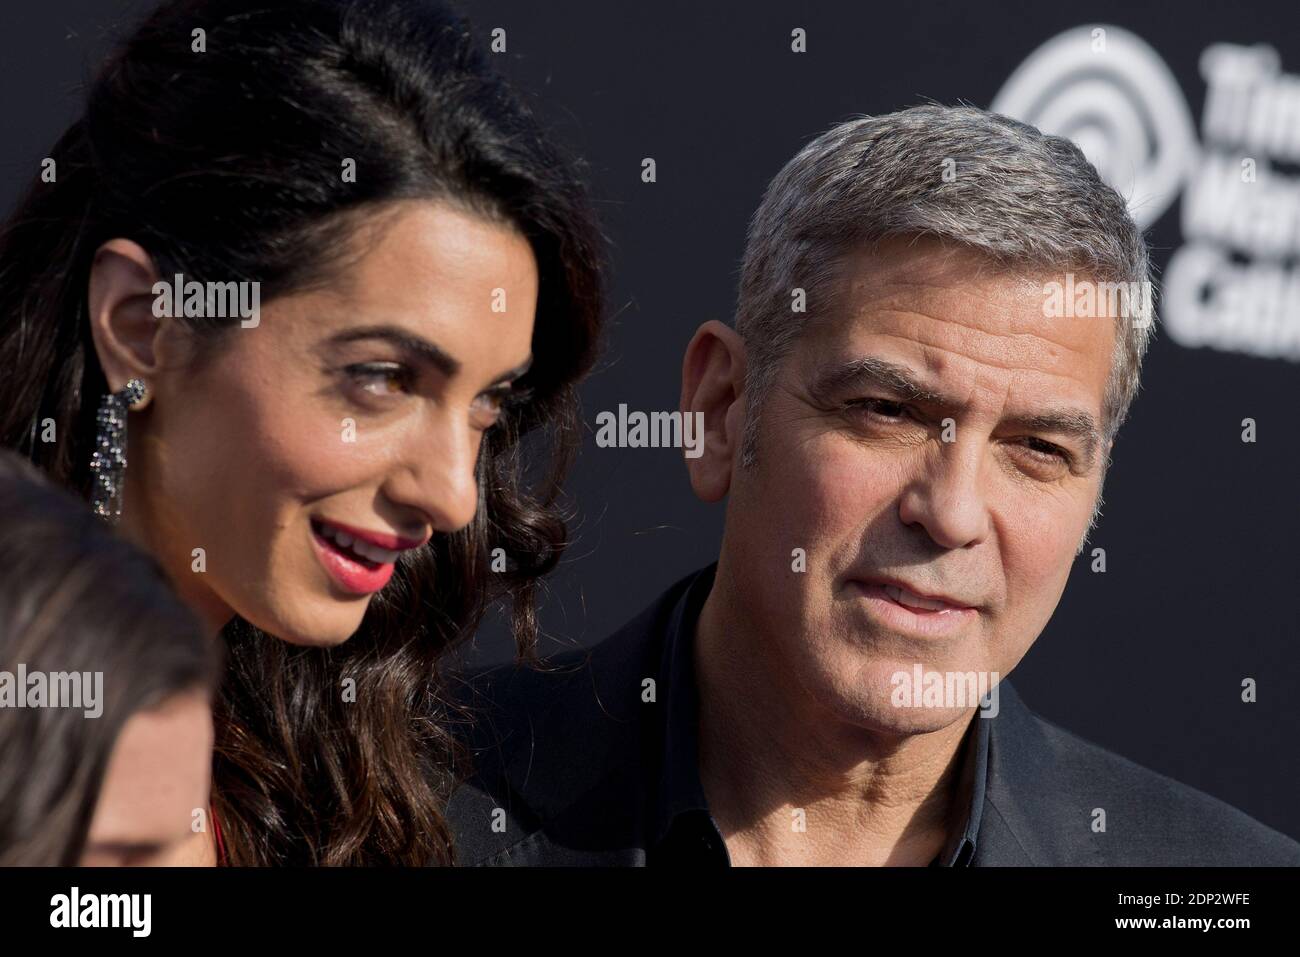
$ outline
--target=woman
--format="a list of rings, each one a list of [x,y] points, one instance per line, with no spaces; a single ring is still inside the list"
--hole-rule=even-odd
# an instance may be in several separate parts
[[[173,594],[157,564],[136,547],[113,535],[82,502],[48,484],[30,464],[7,452],[0,454],[0,603],[0,866],[159,864],[177,861],[196,829],[207,829],[212,733],[210,702],[219,667],[216,649],[195,617]]]
[[[183,0],[160,7],[108,61],[91,88],[85,113],[52,150],[55,182],[36,181],[0,237],[0,367],[20,371],[0,384],[0,442],[22,451],[159,558],[181,596],[225,642],[228,666],[216,705],[215,811],[230,864],[450,863],[451,840],[441,813],[456,756],[437,689],[437,658],[472,632],[489,603],[509,596],[521,652],[533,642],[535,582],[556,564],[565,536],[555,497],[576,436],[575,383],[592,364],[601,314],[600,237],[575,168],[548,144],[536,120],[487,69],[466,26],[436,6],[411,0]],[[205,837],[195,859],[214,862],[218,848]]]

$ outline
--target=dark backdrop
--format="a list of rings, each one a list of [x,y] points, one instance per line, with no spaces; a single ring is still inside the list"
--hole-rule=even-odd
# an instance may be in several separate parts
[[[496,59],[561,136],[590,164],[593,187],[611,240],[613,317],[603,362],[583,390],[587,423],[601,410],[676,408],[682,350],[699,322],[731,316],[746,223],[769,179],[808,139],[853,114],[887,112],[927,99],[989,106],[1011,73],[1041,44],[1066,29],[1097,23],[1125,27],[1149,43],[1177,79],[1199,135],[1206,88],[1199,58],[1212,43],[1271,44],[1285,71],[1300,72],[1300,5],[1284,2],[1019,4],[928,3],[818,5],[771,2],[613,4],[482,0],[462,3],[486,47],[493,27],[505,28],[508,50]],[[1081,555],[1057,613],[1014,677],[1023,696],[1042,715],[1139,762],[1221,797],[1274,827],[1300,838],[1300,675],[1296,605],[1300,438],[1295,357],[1249,355],[1250,350],[1187,348],[1160,330],[1148,356],[1143,391],[1116,443],[1103,516],[1091,544],[1107,549],[1108,573],[1094,575]],[[549,586],[544,651],[597,641],[682,575],[715,559],[723,512],[693,499],[678,450],[597,448],[590,433],[569,489],[577,511],[574,544]],[[0,203],[6,210],[77,109],[79,84],[114,30],[147,5],[120,0],[71,0],[33,5],[5,4],[0,15]],[[1147,233],[1161,268],[1185,239],[1175,201]],[[498,620],[484,627],[468,655],[472,662],[503,660],[512,649]],[[658,183],[642,184],[639,162],[650,155],[658,162]],[[1258,703],[1242,704],[1240,686],[1247,676],[1258,681]],[[808,53],[791,53],[790,31],[807,30]],[[1258,421],[1258,442],[1239,441],[1244,417]],[[1278,319],[1294,331],[1300,312],[1289,307]]]

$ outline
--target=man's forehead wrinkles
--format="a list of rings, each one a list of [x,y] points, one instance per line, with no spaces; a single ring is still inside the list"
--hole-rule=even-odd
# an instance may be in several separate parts
[[[992,333],[963,326],[967,332],[959,342],[938,342],[932,337],[917,335],[914,331],[896,332],[879,329],[870,330],[870,336],[894,339],[920,347],[926,367],[936,374],[941,374],[940,369],[949,359],[962,360],[1010,372],[1029,372],[1051,374],[1060,374],[1048,368],[1022,364],[1025,359],[1035,359],[1044,354],[1052,367],[1059,367],[1064,361],[1061,349],[1076,355],[1086,355],[1086,349],[1076,349],[1052,339],[1047,339],[1028,333]],[[974,356],[955,350],[954,346],[970,345],[974,340],[985,341],[992,339],[1013,343],[1014,349],[1007,350],[1015,353],[999,361],[999,356]],[[850,334],[848,340],[855,355],[872,351],[869,346],[855,342]]]
[[[1029,298],[1004,287],[986,288],[973,288],[969,286],[938,286],[917,281],[885,285],[860,286],[848,303],[851,315],[859,317],[888,312],[923,315],[933,319],[949,321],[947,317],[953,314],[971,312],[1005,314],[1022,307]]]
[[[945,344],[937,341],[933,334],[925,338],[921,336],[927,324],[943,324],[937,327],[945,332],[955,340],[950,345],[962,343],[974,337],[986,339],[1003,339],[1027,336],[1039,338],[1031,333],[1013,331],[1011,320],[1004,320],[997,329],[987,329],[965,323],[949,314],[939,315],[924,311],[918,307],[906,309],[881,309],[860,313],[854,317],[859,323],[869,324],[868,331],[873,334],[887,335],[911,340],[940,349],[946,348]],[[907,335],[878,327],[891,321],[908,326]]]
[[[1067,327],[1066,322],[1100,321],[1092,319],[1065,320],[1041,316],[1032,310],[1026,312],[1024,301],[998,296],[986,296],[973,301],[964,298],[947,302],[938,300],[924,301],[909,297],[893,297],[851,304],[847,325],[878,323],[884,321],[905,322],[913,326],[919,321],[944,324],[945,328],[954,328],[988,336],[1030,338],[1059,345],[1073,336],[1059,335],[1065,333],[1084,333],[1088,329]]]

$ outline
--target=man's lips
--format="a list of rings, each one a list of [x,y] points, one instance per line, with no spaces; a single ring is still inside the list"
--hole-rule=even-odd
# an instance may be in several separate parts
[[[977,603],[941,593],[927,593],[909,585],[900,579],[884,576],[874,576],[855,577],[854,583],[876,589],[881,589],[889,599],[917,613],[936,613],[975,610]]]
[[[895,579],[873,576],[865,576],[852,579],[847,583],[850,590],[861,598],[863,606],[876,622],[892,629],[924,639],[956,639],[979,618],[979,609],[949,596],[925,596],[901,584]]]

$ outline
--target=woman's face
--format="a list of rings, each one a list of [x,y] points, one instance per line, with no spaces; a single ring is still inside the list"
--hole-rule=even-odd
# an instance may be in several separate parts
[[[85,866],[168,865],[182,862],[193,846],[196,833],[206,835],[214,728],[207,694],[197,691],[175,694],[158,707],[132,715],[119,733],[103,780],[80,863]],[[202,830],[195,832],[195,821],[203,822]]]
[[[539,277],[530,244],[512,228],[434,201],[410,201],[390,211],[348,237],[350,253],[326,286],[264,302],[256,326],[233,325],[207,357],[193,363],[194,339],[166,318],[156,346],[160,371],[149,380],[153,400],[131,420],[123,528],[162,559],[182,595],[216,625],[237,614],[262,630],[298,645],[334,645],[354,634],[372,596],[386,585],[399,553],[469,524],[479,503],[475,468],[484,432],[495,424],[513,382],[529,364]]]

